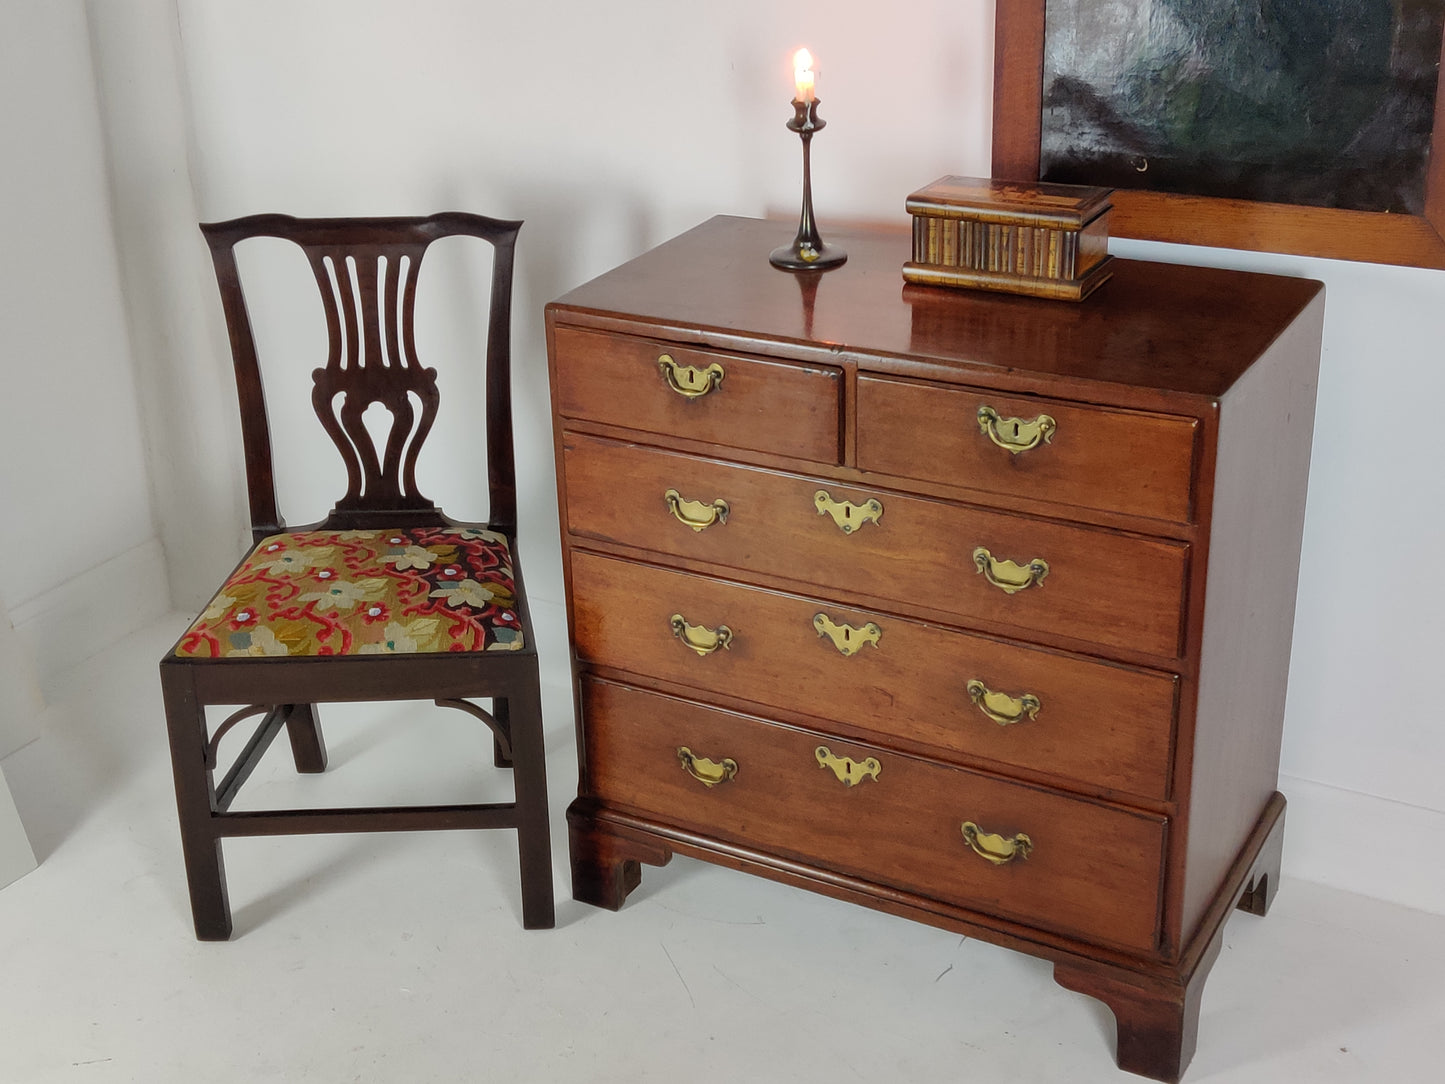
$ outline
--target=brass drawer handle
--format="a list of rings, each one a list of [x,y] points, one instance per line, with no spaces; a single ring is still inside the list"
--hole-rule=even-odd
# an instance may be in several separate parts
[[[728,502],[720,498],[708,503],[682,498],[678,491],[670,488],[664,492],[664,499],[671,514],[680,522],[699,533],[715,523],[722,524],[726,522],[730,509]]]
[[[837,650],[844,656],[852,656],[869,644],[877,647],[881,638],[882,629],[876,624],[870,621],[861,628],[856,628],[846,624],[835,624],[825,613],[816,613],[813,619],[813,625],[819,636],[829,638]]]
[[[719,388],[725,374],[721,365],[715,362],[702,369],[690,366],[679,365],[670,354],[664,353],[658,357],[658,366],[669,388],[686,399],[697,399]]]
[[[1011,560],[997,560],[986,548],[980,547],[973,551],[973,560],[979,573],[983,574],[989,583],[1010,595],[1034,586],[1038,586],[1049,573],[1049,564],[1039,557],[1022,566]]]
[[[673,634],[687,646],[702,658],[720,649],[728,649],[733,637],[733,631],[726,625],[720,625],[715,629],[688,624],[681,614],[674,613],[670,618],[670,624]]]
[[[869,499],[860,506],[844,501],[836,501],[824,490],[818,490],[814,496],[814,505],[819,515],[826,514],[831,516],[837,526],[846,534],[850,534],[859,529],[868,522],[878,523],[883,513],[883,505],[876,499]]]
[[[1021,832],[1009,839],[997,834],[984,833],[977,824],[971,821],[964,821],[961,826],[963,838],[970,848],[981,857],[995,865],[1005,864],[1015,859],[1026,859],[1033,847],[1030,837]]]
[[[869,778],[877,781],[881,768],[879,761],[872,756],[860,762],[848,757],[836,757],[826,746],[820,746],[815,749],[815,756],[820,767],[831,769],[840,782],[850,788]]]
[[[972,702],[990,719],[1002,726],[1006,726],[1024,721],[1025,717],[1035,719],[1041,709],[1041,701],[1033,693],[1025,693],[1017,699],[1004,693],[991,691],[978,678],[967,682],[966,688]]]
[[[731,758],[725,758],[720,762],[697,756],[686,746],[678,748],[677,753],[679,761],[688,774],[709,788],[733,779],[738,771],[737,762]]]
[[[1058,424],[1047,413],[1028,420],[1015,417],[1002,418],[994,408],[985,404],[978,407],[977,418],[980,429],[993,443],[1015,455],[1036,448],[1042,443],[1050,443]]]

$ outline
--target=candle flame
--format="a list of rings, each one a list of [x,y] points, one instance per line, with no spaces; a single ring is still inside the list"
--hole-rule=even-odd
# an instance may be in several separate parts
[[[795,73],[796,101],[808,103],[814,101],[815,75],[812,69],[814,61],[811,53],[805,47],[795,53],[794,59]]]

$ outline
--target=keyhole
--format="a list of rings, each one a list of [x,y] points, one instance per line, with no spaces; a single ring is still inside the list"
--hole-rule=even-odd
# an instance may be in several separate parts
[[[1012,434],[1013,439],[1017,439],[1019,435],[1019,422],[1015,419],[1011,424]]]

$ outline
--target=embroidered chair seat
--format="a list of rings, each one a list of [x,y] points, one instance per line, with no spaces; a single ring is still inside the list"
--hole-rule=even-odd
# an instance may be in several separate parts
[[[520,650],[524,635],[515,611],[516,593],[510,552],[504,535],[484,529],[410,528],[381,530],[310,531],[276,534],[260,541],[181,639],[176,654],[194,657],[297,656]]]

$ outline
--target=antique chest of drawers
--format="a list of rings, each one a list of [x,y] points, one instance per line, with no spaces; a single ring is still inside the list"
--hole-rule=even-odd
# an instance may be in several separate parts
[[[1275,792],[1324,304],[1317,282],[1116,260],[1114,279],[1081,305],[902,284],[908,233],[866,230],[839,237],[851,256],[842,269],[794,276],[768,266],[777,224],[719,217],[574,291],[547,308],[558,476],[579,724],[580,788],[568,815],[575,897],[616,910],[649,864],[683,853],[993,941],[1053,961],[1057,982],[1106,1001],[1118,1020],[1120,1066],[1163,1080],[1178,1079],[1194,1048],[1201,987],[1236,906],[1262,914],[1277,883],[1285,801]]]

